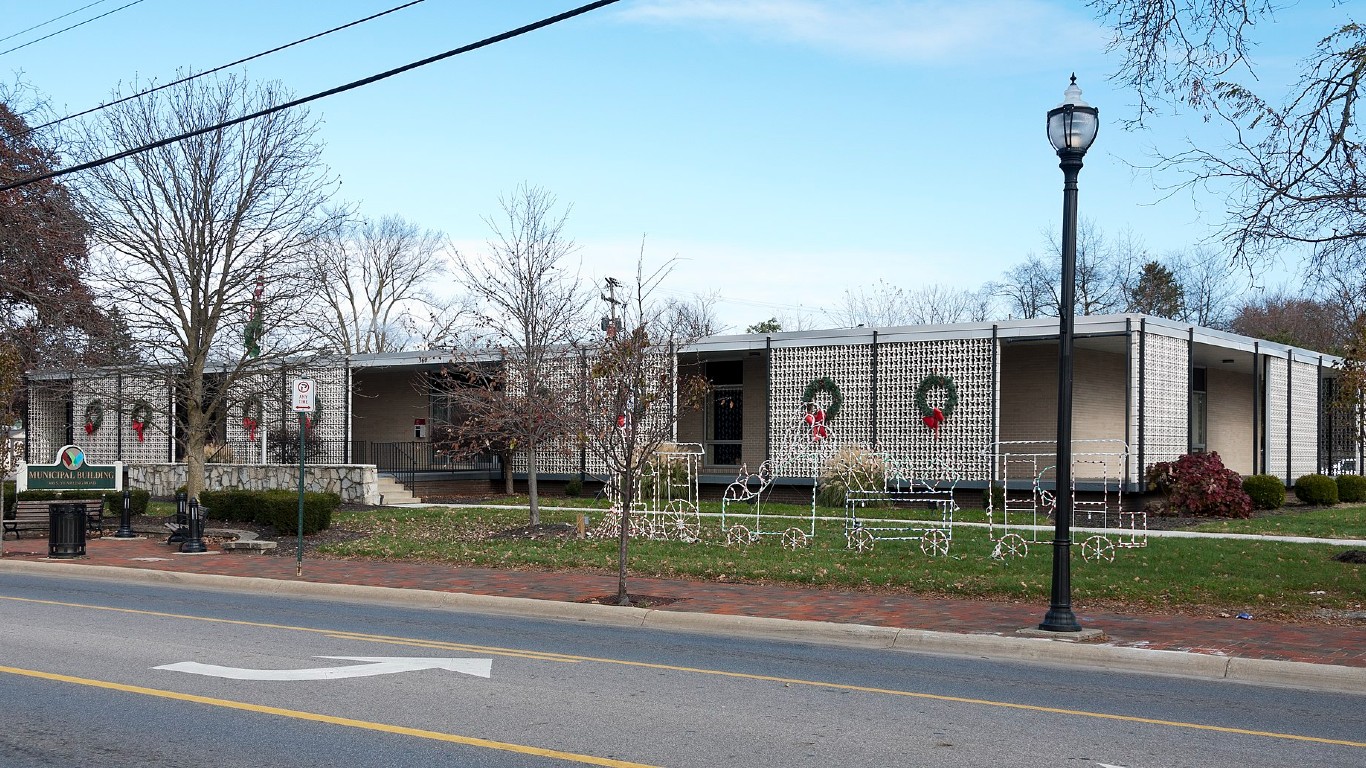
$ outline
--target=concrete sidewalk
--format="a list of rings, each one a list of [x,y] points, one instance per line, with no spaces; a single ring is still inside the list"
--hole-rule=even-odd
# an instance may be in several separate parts
[[[292,555],[235,553],[181,554],[160,535],[128,540],[106,537],[89,540],[84,559],[48,560],[46,539],[5,540],[0,572],[37,572],[239,588],[280,593],[369,599],[640,626],[781,637],[791,639],[1043,661],[1274,684],[1366,694],[1366,617],[1344,617],[1341,623],[1289,624],[1226,617],[1101,612],[1074,605],[1083,627],[1104,631],[1097,642],[1079,643],[1021,637],[1018,630],[1036,627],[1048,606],[1034,603],[1003,603],[845,590],[639,578],[629,580],[631,594],[653,598],[651,609],[598,606],[591,602],[616,593],[616,577],[608,574],[512,571],[423,563],[305,558],[300,578]]]

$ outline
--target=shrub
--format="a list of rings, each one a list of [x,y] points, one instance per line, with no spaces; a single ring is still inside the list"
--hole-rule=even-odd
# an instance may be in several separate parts
[[[1166,495],[1172,509],[1191,515],[1240,518],[1250,517],[1252,509],[1252,500],[1243,489],[1241,475],[1225,467],[1217,452],[1187,454],[1172,462],[1160,462],[1149,466],[1146,475],[1149,487]]]
[[[145,515],[150,499],[150,492],[142,489],[129,489],[130,515]],[[123,502],[123,491],[107,492],[102,494],[106,513],[116,517],[121,515]]]
[[[869,450],[855,446],[845,446],[838,449],[822,468],[817,496],[817,505],[829,507],[844,507],[848,491],[872,491],[879,492],[885,490],[885,464],[881,456]]]
[[[564,494],[569,497],[578,497],[582,495],[583,491],[583,482],[581,478],[577,477],[573,477],[565,484]]]
[[[201,504],[209,509],[208,517],[229,522],[241,522],[273,527],[279,535],[297,535],[299,498],[297,492],[280,490],[260,491],[225,490],[202,492],[199,497]],[[304,514],[303,533],[307,535],[330,527],[332,514],[342,501],[337,494],[305,492],[304,497]]]
[[[1354,503],[1366,501],[1366,476],[1356,475],[1339,475],[1336,479],[1339,501],[1343,502]]]
[[[994,484],[988,489],[984,489],[983,494],[983,503],[984,507],[988,506],[995,511],[1003,511],[1005,507],[1005,489],[1003,485],[999,484]]]
[[[1331,477],[1320,474],[1310,474],[1302,476],[1296,480],[1294,488],[1295,496],[1301,501],[1307,504],[1326,506],[1335,505],[1338,501],[1338,485]]]
[[[1286,489],[1283,481],[1279,477],[1263,474],[1250,476],[1243,481],[1243,489],[1251,499],[1254,509],[1265,510],[1278,509],[1284,505],[1286,498]]]

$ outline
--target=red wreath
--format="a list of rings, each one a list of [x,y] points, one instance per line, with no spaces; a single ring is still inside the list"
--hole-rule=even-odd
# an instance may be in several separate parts
[[[808,412],[804,418],[805,423],[811,427],[812,440],[818,442],[828,436],[828,431],[825,425],[826,413],[824,409],[818,407],[812,412]]]

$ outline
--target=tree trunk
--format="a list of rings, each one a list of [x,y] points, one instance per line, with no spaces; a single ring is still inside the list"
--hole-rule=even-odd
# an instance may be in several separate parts
[[[505,488],[505,493],[511,497],[515,492],[514,480],[512,470],[512,464],[513,452],[509,450],[500,454],[500,458],[502,465],[503,476]]]
[[[621,521],[618,552],[618,581],[617,604],[621,606],[630,606],[630,599],[627,589],[627,556],[630,531],[630,513],[635,499],[634,484],[631,480],[631,469],[628,463],[627,470],[621,474],[620,485],[622,489],[622,500]]]
[[[527,449],[528,471],[528,484],[530,519],[529,524],[535,526],[540,524],[537,476],[537,454],[534,444],[529,443]]]

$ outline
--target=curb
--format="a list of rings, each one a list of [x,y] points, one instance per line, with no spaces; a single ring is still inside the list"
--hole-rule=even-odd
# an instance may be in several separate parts
[[[720,614],[696,613],[465,593],[178,572],[113,566],[81,565],[79,570],[54,571],[63,563],[0,561],[0,573],[42,573],[73,577],[199,587],[301,597],[354,600],[410,607],[444,608],[489,614],[569,621],[588,621],[600,626],[633,627],[772,640],[1050,664],[1285,687],[1307,690],[1359,694],[1366,693],[1366,668],[1261,659],[1254,659],[989,634],[964,634],[915,629]]]

